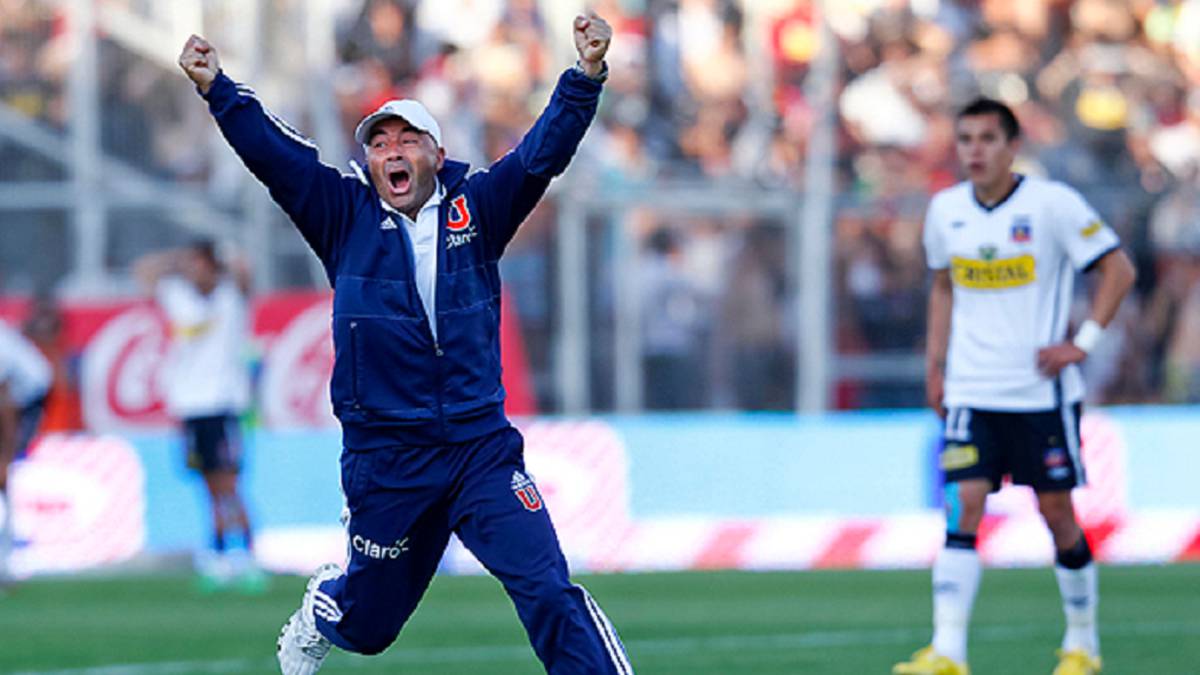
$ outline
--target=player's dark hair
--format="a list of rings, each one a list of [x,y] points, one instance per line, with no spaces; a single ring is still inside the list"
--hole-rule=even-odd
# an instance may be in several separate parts
[[[1020,136],[1020,125],[1012,109],[1007,105],[997,100],[984,97],[979,97],[970,102],[958,112],[956,119],[992,114],[997,115],[1008,140],[1012,140]]]
[[[216,245],[215,241],[209,238],[198,238],[193,240],[188,244],[187,249],[198,256],[217,269],[221,269],[221,265],[216,250]]]
[[[678,249],[678,242],[675,233],[667,227],[659,227],[648,237],[647,247],[653,252],[658,255],[668,255]]]

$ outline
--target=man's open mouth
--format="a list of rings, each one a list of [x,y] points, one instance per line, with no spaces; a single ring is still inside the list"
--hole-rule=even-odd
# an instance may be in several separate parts
[[[407,192],[411,184],[411,175],[407,170],[401,169],[398,169],[387,172],[387,177],[389,186],[394,193],[401,194]]]

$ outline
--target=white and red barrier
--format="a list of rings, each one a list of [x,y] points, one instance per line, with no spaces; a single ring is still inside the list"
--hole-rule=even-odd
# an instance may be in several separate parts
[[[876,518],[810,517],[747,520],[665,519],[638,522],[622,535],[614,554],[590,561],[586,568],[596,571],[736,569],[740,570],[855,568],[866,569],[928,567],[944,541],[944,520],[938,511]],[[1162,511],[1138,513],[1116,521],[1101,523],[1085,530],[1098,560],[1104,563],[1164,563],[1200,560],[1200,509],[1193,511]],[[1055,559],[1049,534],[1039,518],[996,516],[986,518],[980,533],[979,551],[985,564],[999,566],[1047,565]]]
[[[126,561],[144,550],[146,538],[144,485],[145,475],[137,454],[126,441],[112,436],[99,437],[69,434],[51,434],[42,437],[25,459],[13,464],[11,476],[11,499],[13,507],[16,547],[10,564],[13,574],[20,578],[40,573],[72,571]]]
[[[576,572],[730,569],[920,568],[929,566],[944,542],[944,516],[936,509],[872,517],[798,514],[756,518],[724,518],[717,516],[635,517],[630,510],[629,456],[622,437],[607,423],[565,421],[524,424],[527,465],[554,520],[565,553]],[[1092,468],[1092,483],[1074,493],[1078,514],[1099,561],[1111,563],[1162,563],[1200,559],[1200,508],[1129,511],[1125,443],[1115,422],[1102,415],[1091,415],[1084,420],[1085,460]],[[980,532],[979,551],[986,564],[1004,566],[1044,565],[1053,561],[1054,551],[1030,490],[1008,486],[992,497]],[[346,551],[343,533],[336,527],[303,526],[268,530],[258,537],[260,561],[273,570],[307,573],[323,562],[341,562]],[[454,539],[442,566],[451,573],[479,573],[483,567]]]
[[[574,572],[612,572],[721,569],[770,570],[925,568],[931,565],[944,540],[944,520],[938,511],[876,518],[800,517],[741,520],[694,518],[669,518],[640,520],[608,532],[594,531],[595,540],[604,544],[588,548],[570,547],[571,528],[558,525]],[[1098,562],[1114,564],[1200,562],[1200,509],[1193,511],[1149,511],[1087,528],[1086,532]],[[1054,554],[1050,536],[1039,518],[995,516],[986,518],[980,533],[979,551],[986,566],[1039,566],[1053,563]],[[323,562],[341,562],[345,551],[344,534],[335,527],[310,527],[271,531],[259,538],[260,561],[273,570],[306,574]],[[454,573],[481,573],[483,567],[455,540],[448,552],[443,568]],[[556,512],[553,502],[548,501],[552,515]]]

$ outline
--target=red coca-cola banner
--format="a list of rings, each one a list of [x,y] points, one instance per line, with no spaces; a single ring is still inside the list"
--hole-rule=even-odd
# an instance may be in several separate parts
[[[116,301],[78,301],[63,303],[64,334],[61,347],[77,366],[75,380],[86,427],[95,431],[141,430],[163,428],[172,424],[165,411],[158,377],[168,346],[168,328],[160,311],[148,300],[124,300]],[[300,428],[323,427],[335,424],[327,391],[333,360],[330,314],[332,297],[327,293],[303,291],[259,295],[252,302],[252,334],[244,358],[254,374],[257,417],[263,425],[273,428]],[[504,382],[509,394],[509,414],[531,414],[536,412],[515,319],[507,297],[502,318]],[[29,312],[29,302],[24,299],[0,299],[0,318],[19,324]]]

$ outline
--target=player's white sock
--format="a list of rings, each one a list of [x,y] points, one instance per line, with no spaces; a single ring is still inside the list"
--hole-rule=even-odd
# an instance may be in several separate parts
[[[1097,620],[1097,610],[1099,594],[1097,567],[1094,562],[1090,562],[1080,569],[1069,569],[1060,565],[1055,565],[1055,571],[1062,598],[1066,622],[1066,630],[1061,647],[1067,651],[1081,649],[1092,655],[1099,655],[1099,644]]]
[[[977,551],[972,548],[947,548],[940,550],[933,567],[934,630],[932,646],[935,652],[960,663],[967,662],[967,632],[974,600],[977,593],[981,575],[981,564]]]
[[[1099,656],[1099,642],[1096,618],[1098,601],[1098,576],[1088,541],[1081,531],[1078,541],[1068,549],[1057,551],[1055,569],[1062,599],[1067,626],[1062,645],[1063,649],[1068,651],[1082,649],[1092,655]]]

